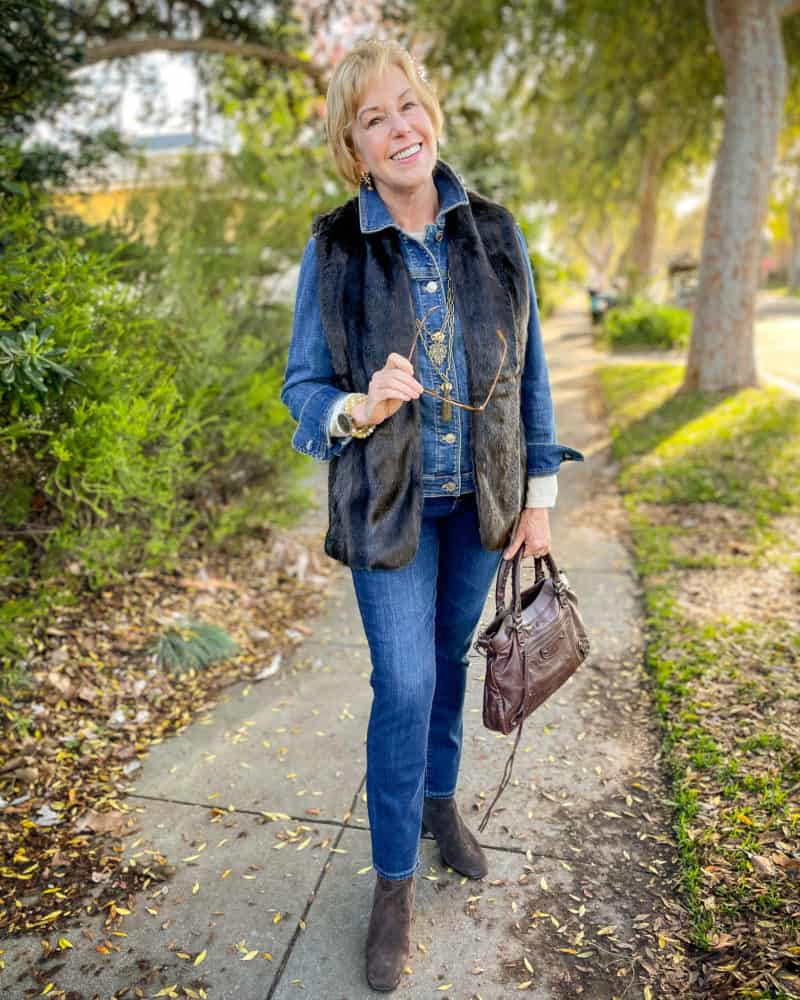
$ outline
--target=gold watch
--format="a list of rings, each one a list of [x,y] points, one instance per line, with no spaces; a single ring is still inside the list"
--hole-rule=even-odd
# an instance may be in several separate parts
[[[358,426],[353,416],[353,410],[357,406],[368,399],[368,395],[361,393],[352,393],[346,399],[342,410],[339,416],[339,424],[343,431],[353,437],[362,439],[371,435],[375,431],[376,424],[372,424],[364,426]]]

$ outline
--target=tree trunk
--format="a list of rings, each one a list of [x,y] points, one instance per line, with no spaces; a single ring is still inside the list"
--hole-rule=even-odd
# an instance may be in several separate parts
[[[664,158],[660,151],[648,150],[643,159],[640,176],[637,205],[638,213],[637,224],[625,254],[626,269],[628,272],[631,291],[636,292],[647,284],[652,276],[653,258],[655,246],[657,226],[657,205],[661,182],[661,174]]]
[[[705,226],[697,298],[689,355],[683,389],[710,391],[730,390],[757,384],[753,331],[753,324],[761,235],[786,90],[786,66],[779,16],[774,0],[706,0],[707,14],[725,70],[726,94],[724,128],[715,168]]]

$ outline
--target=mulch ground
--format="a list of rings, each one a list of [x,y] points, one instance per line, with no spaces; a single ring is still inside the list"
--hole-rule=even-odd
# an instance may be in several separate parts
[[[181,731],[198,716],[211,710],[224,687],[244,679],[258,680],[279,671],[288,653],[310,632],[303,620],[320,609],[330,567],[313,539],[283,533],[249,538],[238,553],[186,560],[180,574],[141,573],[99,593],[85,593],[78,603],[60,609],[40,634],[32,637],[25,668],[31,685],[15,696],[0,699],[0,938],[23,933],[51,934],[73,922],[79,913],[107,910],[109,928],[126,912],[125,899],[138,888],[169,877],[168,867],[157,864],[121,871],[122,837],[135,829],[135,816],[124,801],[125,792],[151,746]],[[158,666],[152,654],[153,639],[170,626],[190,617],[223,626],[241,649],[234,658],[205,668],[173,673]],[[70,947],[70,941],[61,937],[59,947]]]

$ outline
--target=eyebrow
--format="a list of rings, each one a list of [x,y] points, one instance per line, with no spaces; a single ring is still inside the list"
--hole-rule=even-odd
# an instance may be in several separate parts
[[[361,109],[356,116],[359,118],[366,112],[378,110],[382,110],[381,106],[370,106]],[[410,92],[414,93],[413,92],[413,87],[409,87],[405,90],[398,96],[397,101],[401,100],[404,96]]]

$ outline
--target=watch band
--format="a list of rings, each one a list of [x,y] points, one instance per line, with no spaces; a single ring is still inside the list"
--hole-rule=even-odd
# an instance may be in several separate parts
[[[367,395],[362,393],[352,393],[347,398],[344,404],[342,414],[349,420],[350,426],[350,433],[353,437],[361,439],[368,437],[373,433],[377,425],[373,424],[362,427],[357,427],[353,415],[353,408],[368,399]]]

